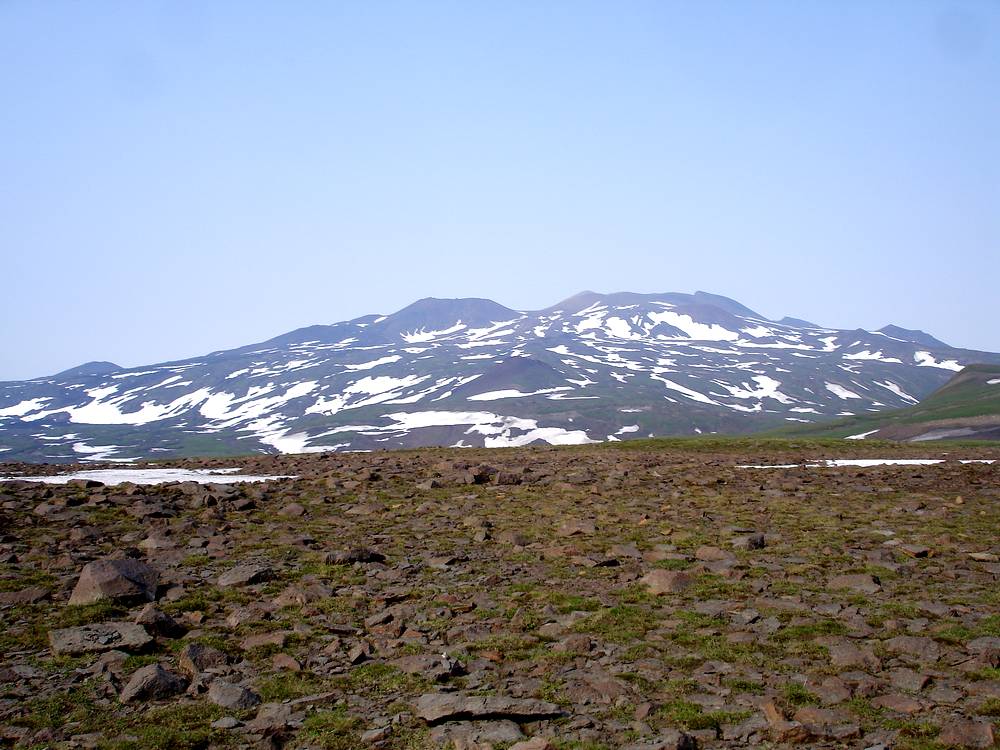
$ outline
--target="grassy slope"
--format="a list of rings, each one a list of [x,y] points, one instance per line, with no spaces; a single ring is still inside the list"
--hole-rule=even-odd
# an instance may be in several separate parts
[[[1000,378],[1000,365],[970,365],[957,374],[946,384],[918,404],[911,407],[879,413],[860,415],[826,423],[785,427],[770,434],[791,437],[817,437],[840,438],[873,430],[904,429],[909,426],[919,425],[930,429],[936,427],[957,427],[993,419],[1000,423],[1000,384],[989,385],[988,381]]]

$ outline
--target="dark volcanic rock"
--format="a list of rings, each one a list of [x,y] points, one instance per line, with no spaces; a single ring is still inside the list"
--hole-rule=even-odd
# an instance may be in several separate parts
[[[499,718],[528,721],[556,717],[562,715],[562,710],[557,704],[531,699],[519,699],[502,696],[472,696],[460,694],[433,693],[420,696],[414,704],[416,716],[432,724],[447,720]]]
[[[152,642],[152,638],[141,625],[127,622],[108,622],[49,631],[49,640],[52,652],[57,655],[77,655],[87,653],[109,651],[115,649],[134,651],[140,650]]]
[[[166,670],[158,664],[152,664],[140,668],[134,672],[132,676],[121,692],[119,699],[122,703],[168,698],[184,691],[187,683],[182,677]]]
[[[156,599],[156,588],[159,576],[158,571],[142,562],[132,559],[116,559],[91,562],[84,567],[68,603],[75,605],[82,605],[94,603],[106,599],[124,603],[150,602]]]

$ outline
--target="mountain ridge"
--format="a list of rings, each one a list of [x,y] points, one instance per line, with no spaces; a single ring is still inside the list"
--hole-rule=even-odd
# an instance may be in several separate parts
[[[39,379],[0,383],[0,459],[41,461],[118,460],[205,454],[381,449],[436,444],[497,447],[543,442],[565,444],[665,435],[755,432],[791,422],[803,423],[912,405],[941,385],[969,362],[1000,363],[1000,354],[953,348],[926,333],[891,325],[878,331],[831,329],[795,319],[769,320],[733,299],[709,293],[605,294],[587,291],[537,311],[517,311],[484,298],[439,299],[427,296],[393,313],[300,328],[254,344],[177,361],[130,368],[100,362]]]

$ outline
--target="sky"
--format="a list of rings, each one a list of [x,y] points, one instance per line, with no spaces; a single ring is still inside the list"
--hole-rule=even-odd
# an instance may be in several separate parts
[[[394,311],[421,297],[486,297],[515,309],[540,309],[580,291],[711,292],[730,296],[771,318],[790,315],[834,327],[875,329],[889,323],[926,330],[953,345],[1000,352],[1000,2],[931,0],[787,2],[516,0],[508,2],[152,2],[0,0],[0,379],[37,378],[94,359],[138,366],[254,343],[298,327]]]

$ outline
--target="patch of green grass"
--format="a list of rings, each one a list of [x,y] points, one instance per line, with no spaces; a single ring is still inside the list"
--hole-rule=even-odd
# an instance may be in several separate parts
[[[991,636],[1000,637],[1000,614],[995,614],[984,617],[977,625],[976,628],[978,635],[985,636]]]
[[[112,728],[117,729],[118,737],[103,745],[108,750],[144,750],[148,748],[161,748],[165,750],[200,750],[208,746],[213,739],[220,738],[210,729],[210,723],[224,715],[224,709],[208,703],[183,703],[149,710],[143,714],[132,717],[130,721],[114,723],[100,727],[108,735]]]
[[[323,691],[326,686],[323,680],[317,676],[309,673],[278,673],[262,679],[257,686],[257,690],[265,702],[279,702],[284,700],[298,698]]]
[[[318,711],[308,716],[304,721],[301,730],[296,738],[296,746],[303,745],[323,748],[327,750],[353,750],[358,747],[359,741],[357,735],[361,722],[358,718],[349,716],[343,708],[339,707],[332,709]]]
[[[609,746],[603,743],[591,741],[569,740],[555,740],[554,747],[558,750],[610,750]]]
[[[80,686],[65,692],[59,692],[43,698],[29,699],[26,703],[26,710],[23,715],[14,719],[13,723],[35,729],[50,728],[58,728],[69,722],[86,722],[94,711],[94,698],[90,689],[84,686]]]
[[[808,705],[812,706],[819,705],[820,701],[818,697],[802,685],[797,683],[787,683],[783,689],[783,698],[790,704],[797,707]]]
[[[389,697],[412,692],[429,687],[427,681],[419,677],[405,673],[394,667],[386,664],[371,662],[355,668],[340,681],[346,689],[368,696],[377,697]]]
[[[785,627],[771,635],[771,640],[777,642],[799,641],[827,635],[843,635],[847,629],[842,623],[832,619],[826,619],[816,622],[796,625]]]
[[[545,678],[536,692],[536,697],[540,699],[561,705],[570,705],[571,701],[566,698],[564,691],[565,684],[559,680],[551,678]]]
[[[683,570],[688,568],[692,565],[691,561],[680,559],[666,559],[655,562],[652,567],[669,570]]]
[[[860,719],[863,727],[869,729],[878,724],[882,716],[882,711],[874,707],[867,698],[859,697],[854,697],[847,702],[846,707]]]
[[[123,663],[123,667],[126,673],[129,673],[144,666],[158,662],[160,657],[155,654],[133,654],[127,656]]]
[[[933,636],[935,639],[945,643],[954,644],[963,644],[977,636],[977,631],[964,625],[956,623],[952,623],[934,631]]]
[[[756,695],[763,695],[765,687],[762,683],[745,679],[738,678],[734,679],[726,680],[722,683],[735,693],[746,693]]]
[[[742,581],[732,581],[710,573],[706,573],[697,577],[693,585],[683,592],[684,599],[692,600],[725,599],[737,598],[747,592],[747,584]]]
[[[996,717],[1000,716],[1000,698],[989,698],[975,709],[975,713],[982,716],[987,716]]]
[[[118,619],[127,613],[126,609],[107,600],[103,600],[92,604],[82,605],[69,605],[57,612],[54,625],[57,629],[84,625]]]
[[[597,611],[600,607],[600,603],[591,598],[575,594],[569,594],[559,591],[552,591],[547,593],[545,597],[549,603],[553,605],[561,613],[566,614],[573,611]]]
[[[0,592],[10,592],[33,586],[37,586],[50,588],[56,586],[56,577],[49,572],[26,567],[6,565],[0,565]]]
[[[658,621],[653,613],[642,607],[631,605],[621,605],[602,609],[574,625],[574,631],[595,634],[608,641],[626,643],[639,639],[648,631],[654,628]]]
[[[655,715],[657,719],[666,720],[669,724],[679,726],[685,729],[691,730],[712,729],[717,730],[724,724],[734,724],[748,719],[752,712],[748,711],[733,712],[729,711],[706,711],[699,705],[680,699],[676,699],[668,702],[656,710]]]
[[[221,590],[214,588],[202,588],[188,593],[175,601],[163,601],[160,605],[161,609],[168,614],[177,614],[194,611],[209,613],[214,610],[214,604],[224,598]]]

